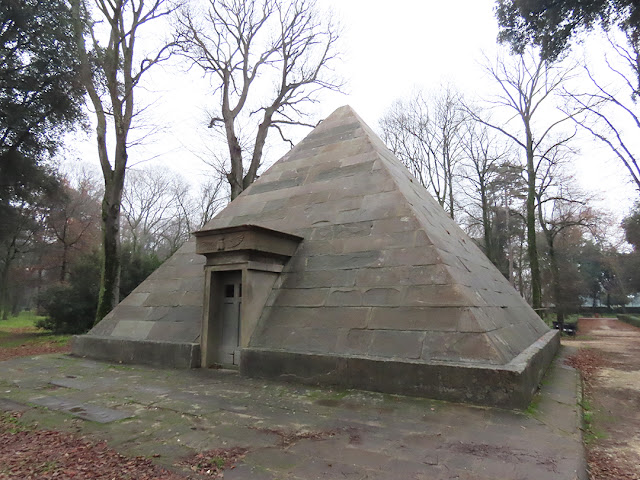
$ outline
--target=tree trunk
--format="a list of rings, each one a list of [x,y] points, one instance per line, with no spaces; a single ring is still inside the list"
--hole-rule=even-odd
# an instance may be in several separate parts
[[[486,254],[489,259],[492,263],[496,264],[496,256],[494,250],[492,239],[488,205],[486,193],[486,189],[484,183],[481,183],[480,188],[481,203],[482,213],[482,219],[484,235],[484,239]]]
[[[2,313],[1,320],[8,320],[9,303],[8,286],[8,274],[10,266],[10,262],[9,258],[7,258],[4,266],[0,272],[0,309]]]
[[[235,143],[228,139],[230,156],[231,170],[227,176],[230,186],[230,200],[232,201],[240,195],[244,189],[243,184],[243,170],[242,151],[238,141],[234,136]]]
[[[536,191],[536,174],[534,166],[534,161],[533,142],[531,132],[527,128],[527,178],[528,188],[526,206],[526,216],[528,252],[531,274],[531,289],[532,307],[539,313],[541,306],[541,284],[540,271],[536,239],[536,213],[535,209]]]
[[[559,269],[555,252],[554,243],[553,239],[547,234],[547,240],[549,251],[550,268],[552,277],[552,284],[555,307],[556,311],[557,321],[559,324],[561,333],[563,331],[565,314],[565,309],[562,300],[559,273]]]
[[[225,128],[225,132],[230,158],[230,171],[227,175],[227,179],[230,185],[230,200],[233,201],[244,190],[243,179],[244,174],[242,152],[242,148],[239,140],[235,132],[235,121],[236,115],[229,105],[229,98],[230,78],[225,79],[223,91],[222,118]]]
[[[449,201],[450,215],[451,219],[454,219],[454,208],[453,185],[453,175],[451,161],[448,150],[447,152],[447,177],[446,181],[448,182],[449,188]]]
[[[522,232],[520,236],[519,255],[519,266],[518,279],[519,291],[521,296],[525,297],[524,289],[523,266],[523,259],[524,253],[523,251],[524,235]]]
[[[274,106],[265,109],[263,120],[259,126],[257,134],[252,157],[251,162],[246,175],[243,179],[243,190],[249,187],[254,182],[257,177],[257,171],[260,166],[264,147],[269,131],[270,126],[272,122],[272,117],[275,110]]]
[[[41,298],[42,285],[43,281],[43,270],[40,266],[40,268],[38,268],[38,278],[36,290],[36,313],[40,313],[41,302],[40,298]]]
[[[66,279],[67,266],[68,260],[67,261],[69,247],[66,242],[66,238],[63,244],[63,251],[61,263],[60,277],[59,278],[60,282],[64,282]]]
[[[110,176],[105,177],[105,191],[102,206],[103,234],[103,253],[101,273],[101,284],[96,315],[96,324],[116,306],[119,301],[120,271],[120,211],[122,195],[124,184],[124,169],[127,157],[126,148],[124,139],[118,139],[116,147],[116,158],[115,162],[117,166]]]
[[[506,187],[505,190],[505,216],[507,240],[508,266],[508,277],[509,283],[513,286],[515,286],[513,257],[512,244],[511,232],[510,227],[510,216],[509,199]]]

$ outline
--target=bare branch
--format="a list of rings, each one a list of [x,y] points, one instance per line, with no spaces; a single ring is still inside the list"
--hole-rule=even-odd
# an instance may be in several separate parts
[[[302,106],[316,101],[317,94],[323,89],[340,90],[342,83],[330,77],[331,67],[338,58],[336,49],[340,33],[331,20],[323,20],[314,0],[249,0],[241,2],[234,0],[208,0],[207,12],[184,9],[178,17],[177,51],[217,81],[216,94],[221,109],[211,120],[209,126],[219,128],[224,132],[229,154],[230,166],[227,177],[231,187],[231,197],[234,198],[253,182],[262,163],[263,152],[270,128],[275,128],[283,140],[287,141],[282,127],[288,125],[311,125],[299,119],[305,116]],[[239,126],[254,115],[258,118],[252,134],[252,146],[244,149]],[[258,88],[253,85],[258,81],[274,85],[270,98],[250,101],[250,93]]]

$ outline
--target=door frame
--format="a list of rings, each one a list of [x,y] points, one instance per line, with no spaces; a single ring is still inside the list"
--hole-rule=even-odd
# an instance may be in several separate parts
[[[222,308],[224,283],[223,279],[226,274],[239,271],[243,293],[246,274],[246,270],[241,263],[237,265],[229,265],[213,267],[205,266],[205,296],[204,300],[201,339],[201,367],[206,368],[214,366],[237,367],[239,362],[234,364],[219,361],[219,353],[222,346]],[[242,348],[243,343],[242,329],[244,298],[240,306],[238,331],[238,347]]]

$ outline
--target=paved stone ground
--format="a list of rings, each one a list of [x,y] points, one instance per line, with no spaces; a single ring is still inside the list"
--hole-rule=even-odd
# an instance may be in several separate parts
[[[245,379],[232,371],[199,370],[183,371],[106,364],[59,354],[10,360],[0,363],[0,410],[25,410],[22,419],[37,422],[41,427],[76,432],[91,438],[107,440],[110,446],[124,454],[152,456],[159,463],[179,471],[175,464],[187,454],[218,448],[247,447],[249,453],[235,469],[225,471],[224,479],[370,479],[514,479],[586,479],[576,400],[578,382],[576,372],[557,359],[527,413],[478,407],[414,398],[357,391],[336,391]]]

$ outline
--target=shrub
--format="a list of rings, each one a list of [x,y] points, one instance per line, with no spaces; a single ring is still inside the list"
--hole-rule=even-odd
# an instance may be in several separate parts
[[[100,277],[100,255],[96,252],[84,256],[70,267],[69,283],[52,286],[40,296],[41,305],[47,317],[37,322],[35,326],[53,331],[54,333],[77,334],[86,332],[92,327],[95,319]]]
[[[40,297],[41,306],[46,318],[37,322],[36,326],[58,333],[73,334],[85,333],[92,327],[95,320],[99,291],[101,260],[99,252],[94,252],[81,258],[70,267],[68,283],[53,286],[46,290]],[[154,253],[135,254],[123,247],[121,266],[120,296],[122,300],[162,263]]]
[[[640,317],[630,315],[626,314],[620,314],[616,317],[620,320],[624,322],[634,326],[640,328]]]

